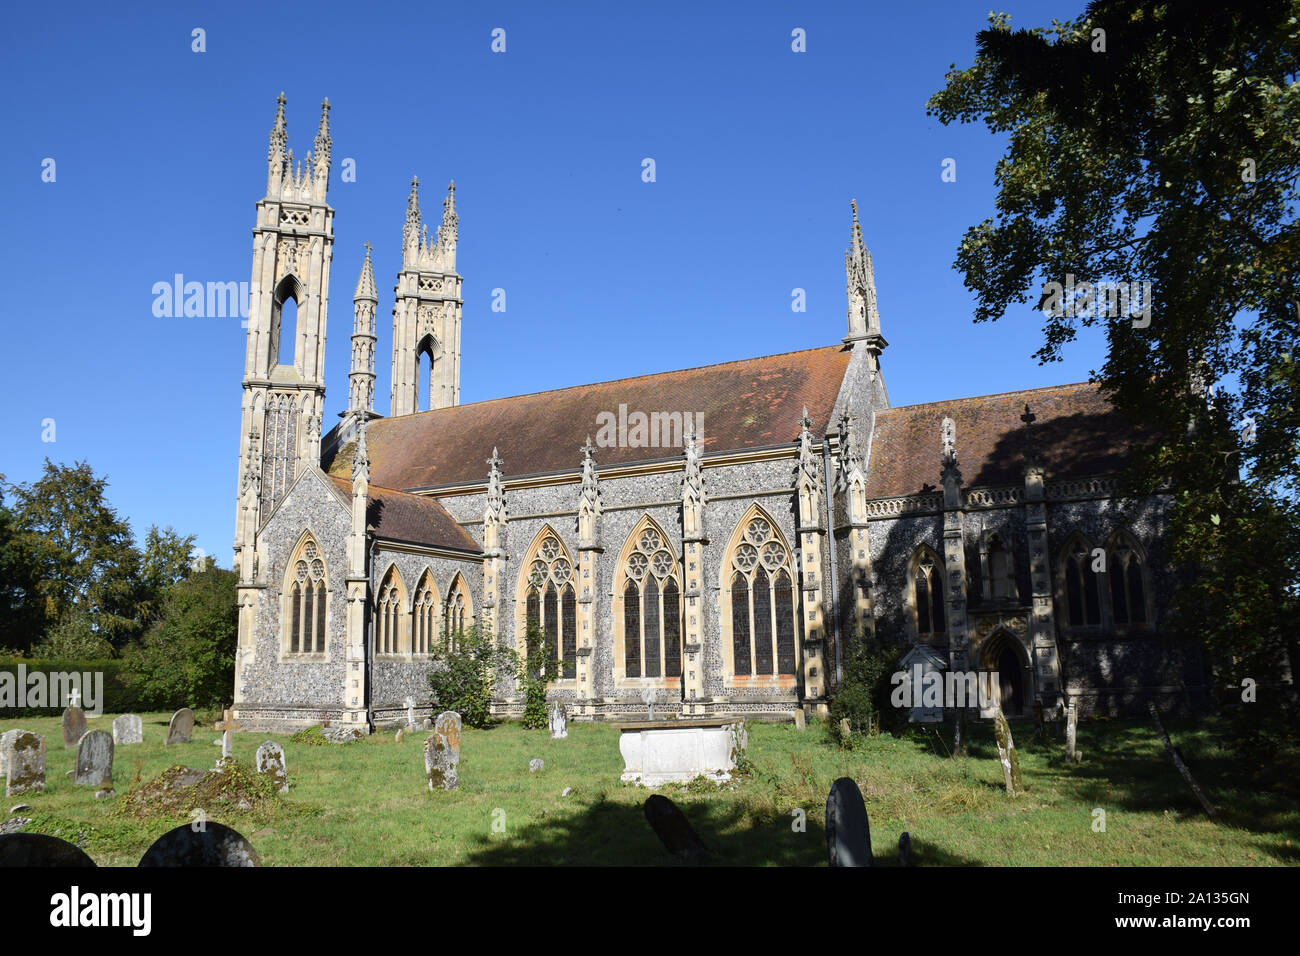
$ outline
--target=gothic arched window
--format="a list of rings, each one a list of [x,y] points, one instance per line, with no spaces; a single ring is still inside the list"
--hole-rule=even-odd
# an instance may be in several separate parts
[[[1136,546],[1126,533],[1118,533],[1112,539],[1107,555],[1107,574],[1110,584],[1111,611],[1114,624],[1124,626],[1145,625],[1148,621],[1146,602],[1146,590],[1142,558]]]
[[[1013,600],[1018,598],[1018,591],[1016,582],[1014,557],[1000,534],[994,533],[988,538],[987,564],[989,575],[989,597],[993,600]]]
[[[912,564],[912,602],[915,613],[916,631],[919,638],[936,638],[946,633],[946,618],[944,600],[943,565],[936,552],[924,546],[918,550]]]
[[[401,576],[395,565],[385,575],[377,593],[374,638],[376,654],[396,654],[405,652],[406,635],[404,607],[405,603],[405,591]]]
[[[437,621],[439,606],[437,591],[431,572],[426,568],[417,586],[413,602],[412,625],[413,654],[426,655],[431,652],[434,636],[437,632]]]
[[[1094,566],[1093,550],[1081,536],[1075,535],[1066,547],[1063,563],[1067,617],[1068,624],[1073,627],[1096,626],[1101,624],[1100,597],[1100,585]]]
[[[679,564],[660,528],[646,516],[634,529],[625,547],[619,570],[624,585],[619,590],[623,604],[621,640],[623,675],[629,678],[681,678],[681,613]]]
[[[473,616],[468,589],[463,576],[458,573],[452,583],[443,610],[443,635],[445,648],[450,652],[454,652],[458,645],[458,638],[473,622]]]
[[[736,677],[794,676],[796,669],[796,644],[802,632],[794,586],[795,579],[789,550],[770,520],[755,511],[742,524],[742,533],[734,538],[724,573],[729,601],[730,639],[732,674]]]
[[[548,528],[544,528],[530,550],[532,558],[524,564],[525,624],[540,627],[545,635],[543,650],[549,661],[560,661],[559,679],[572,679],[576,677],[577,646],[577,614],[573,564],[558,536]]]
[[[307,535],[288,564],[285,591],[287,632],[285,636],[285,646],[289,654],[324,654],[326,645],[326,576],[323,558],[314,539]]]

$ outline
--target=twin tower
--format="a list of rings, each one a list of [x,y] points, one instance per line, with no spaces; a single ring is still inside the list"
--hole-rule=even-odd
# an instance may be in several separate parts
[[[251,549],[257,528],[305,467],[319,465],[324,393],[324,363],[334,210],[326,203],[331,163],[330,104],[325,100],[312,150],[297,164],[287,142],[284,93],[280,94],[269,144],[266,196],[257,205],[243,393],[239,487],[240,503],[236,548],[252,565]],[[412,180],[402,239],[402,266],[395,289],[391,416],[419,412],[421,361],[428,355],[427,408],[442,408],[459,403],[461,278],[456,272],[457,219],[454,182],[449,187],[436,237],[430,239],[419,209],[418,180]],[[355,296],[348,415],[374,417],[375,315],[378,303],[368,242]],[[289,353],[281,335],[293,335],[292,364],[281,364]],[[290,329],[284,321],[290,302],[297,318]]]

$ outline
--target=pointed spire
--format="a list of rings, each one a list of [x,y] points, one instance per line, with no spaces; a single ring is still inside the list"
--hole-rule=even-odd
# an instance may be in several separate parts
[[[868,340],[868,345],[880,351],[887,344],[880,332],[880,320],[877,303],[872,255],[865,245],[859,220],[856,199],[851,202],[852,211],[851,244],[845,255],[845,262],[848,302],[848,335],[845,341]]]
[[[458,223],[458,218],[455,205],[455,182],[451,180],[448,187],[448,191],[443,203],[443,217],[439,235],[448,230],[455,230]]]
[[[413,176],[411,182],[403,236],[404,245],[408,245],[413,237],[418,237],[421,218],[418,189],[419,185],[418,177]]]
[[[950,417],[944,417],[941,424],[942,460],[941,479],[945,489],[945,508],[959,507],[959,497],[958,493],[962,480],[962,475],[958,466],[955,448],[956,431],[955,424]]]
[[[285,106],[286,100],[285,95],[282,91],[277,99],[277,108],[274,124],[270,134],[270,143],[267,162],[274,163],[283,161],[287,142],[287,131],[285,113]]]
[[[839,466],[837,480],[837,488],[842,494],[853,481],[860,479],[865,483],[865,474],[863,470],[863,461],[854,426],[855,420],[847,403],[839,423]]]
[[[371,259],[372,245],[368,241],[363,244],[366,250],[364,261],[354,295],[354,300],[369,300],[377,302],[377,294]]]
[[[684,436],[685,474],[683,480],[683,494],[690,492],[701,506],[704,502],[704,492],[702,480],[701,459],[697,444],[697,436],[692,415]]]
[[[1032,429],[1033,422],[1038,418],[1031,412],[1029,404],[1025,403],[1024,412],[1019,418],[1024,424],[1024,455],[1027,466],[1038,465],[1038,451],[1036,443],[1036,437]]]
[[[322,112],[317,134],[314,143],[315,156],[319,159],[323,157],[328,164],[332,142],[330,136],[330,127],[329,118],[331,106],[327,97],[322,101]]]
[[[581,494],[581,500],[593,508],[596,513],[600,512],[598,478],[593,455],[594,446],[588,434],[585,445],[579,449],[583,452],[583,464]]]

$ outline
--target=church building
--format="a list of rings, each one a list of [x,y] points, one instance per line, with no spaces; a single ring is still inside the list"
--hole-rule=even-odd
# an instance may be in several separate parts
[[[409,698],[421,716],[437,711],[427,680],[432,653],[475,624],[523,654],[526,623],[538,623],[561,670],[548,691],[577,721],[643,718],[651,693],[659,713],[789,719],[796,710],[822,714],[843,678],[846,650],[857,634],[909,647],[908,662],[951,672],[996,671],[1001,707],[1012,716],[1077,698],[1083,712],[1122,712],[1151,697],[1175,699],[1200,679],[1199,657],[1161,638],[1171,580],[1163,540],[1167,499],[1118,499],[1115,480],[1131,444],[1141,440],[1092,384],[1074,384],[893,407],[886,386],[873,267],[853,205],[847,268],[847,335],[818,348],[466,404],[460,403],[462,279],[457,270],[458,217],[454,182],[443,199],[441,221],[430,237],[412,179],[392,313],[392,388],[386,417],[375,411],[377,289],[367,245],[354,290],[348,409],[334,428],[323,429],[324,367],[334,211],[327,201],[332,146],[326,100],[312,151],[294,165],[281,94],[270,139],[266,194],[257,206],[242,407],[235,555],[240,605],[234,712],[244,727],[281,731],[323,722],[367,730],[405,718]],[[507,678],[496,685],[495,714],[522,714],[522,690]],[[281,334],[293,335],[293,365],[279,364]]]

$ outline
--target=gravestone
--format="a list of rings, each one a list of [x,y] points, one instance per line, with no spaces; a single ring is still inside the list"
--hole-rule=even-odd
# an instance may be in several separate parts
[[[258,747],[256,754],[256,769],[259,774],[269,774],[276,785],[279,793],[287,793],[289,789],[284,751],[282,747],[274,741],[267,741]]]
[[[1023,789],[1018,754],[1015,747],[1009,724],[999,704],[994,715],[994,731],[999,759],[1003,772],[1005,790],[1008,795],[1014,796]]]
[[[461,745],[462,719],[459,713],[451,711],[444,711],[438,715],[432,729],[434,733],[443,735],[446,739],[448,744],[455,752],[458,759]]]
[[[899,661],[898,670],[904,674],[914,688],[931,687],[935,674],[942,688],[943,674],[947,667],[947,662],[932,649],[924,645],[916,645]],[[925,706],[924,699],[914,699],[910,708],[908,718],[909,722],[933,723],[942,721],[943,717],[942,696],[934,706]]]
[[[794,725],[797,730],[803,732],[806,727],[806,716],[801,707],[794,712]]]
[[[165,745],[189,743],[195,722],[194,712],[186,707],[176,711],[170,721]]]
[[[59,867],[96,867],[95,862],[83,851],[71,843],[54,836],[34,833],[17,833],[0,836],[0,868]]]
[[[400,728],[395,732],[395,742],[399,744],[403,742],[404,736],[404,729]]]
[[[424,749],[425,753],[426,773],[430,790],[456,790],[458,785],[458,770],[459,750],[452,747],[445,734],[435,732],[427,738]]]
[[[75,702],[80,696],[74,689],[73,695],[74,701],[64,710],[61,723],[65,749],[71,749],[77,747],[81,738],[86,732],[86,717],[84,711]]]
[[[207,821],[201,830],[196,831],[187,823],[167,832],[151,845],[139,862],[139,867],[252,867],[260,865],[260,859],[251,844],[238,832],[220,823]]]
[[[143,743],[142,719],[137,715],[131,714],[123,714],[114,719],[112,732],[114,744],[119,746]]]
[[[19,734],[25,733],[25,730],[17,729],[7,731],[0,735],[0,774],[6,773],[8,764],[8,751]]]
[[[899,867],[907,867],[910,865],[911,849],[911,840],[909,832],[905,831],[900,835],[898,848],[899,856]]]
[[[545,766],[544,761],[540,758],[532,758],[529,763],[529,772],[539,772],[544,770]]]
[[[840,733],[842,737],[847,738],[852,735],[852,730],[850,722],[848,718],[842,718],[840,722]]]
[[[414,713],[415,701],[413,697],[409,696],[405,698],[404,703],[407,709],[407,729],[415,730],[415,715]]]
[[[550,739],[567,739],[567,715],[564,705],[558,701],[552,704],[549,717]]]
[[[219,768],[233,761],[233,731],[242,727],[234,721],[232,710],[226,709],[223,712],[223,720],[215,725],[215,729],[222,731],[222,736],[218,742],[222,747],[222,755],[217,764]]]
[[[869,822],[863,798],[855,780],[844,776],[835,781],[828,795],[825,822],[829,866],[834,867],[866,867],[872,864]]]
[[[6,797],[28,793],[43,792],[45,788],[45,738],[28,731],[17,731],[8,744],[6,762]]]
[[[112,778],[114,751],[114,743],[111,734],[102,730],[93,730],[84,734],[78,744],[75,767],[71,775],[74,785],[92,787],[98,790],[108,790],[112,788]]]
[[[1075,699],[1071,699],[1068,706],[1066,718],[1066,762],[1071,763],[1081,762],[1082,753],[1076,750],[1077,720],[1077,708]]]
[[[709,851],[681,811],[672,800],[658,794],[648,797],[643,806],[643,811],[648,822],[667,850],[674,856],[687,862],[697,862],[708,856]]]
[[[654,687],[647,687],[642,690],[641,698],[642,702],[647,706],[648,710],[647,720],[651,722],[655,721],[655,705],[656,693]]]

